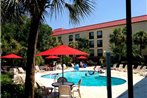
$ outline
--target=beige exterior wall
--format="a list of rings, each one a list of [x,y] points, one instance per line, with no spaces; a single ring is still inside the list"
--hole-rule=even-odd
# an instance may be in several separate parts
[[[73,40],[75,40],[75,34],[80,34],[80,37],[83,38],[85,38],[90,40],[92,39],[89,39],[89,32],[94,32],[94,40],[93,38],[94,42],[94,48],[90,48],[90,49],[94,49],[94,56],[97,56],[97,49],[103,49],[103,51],[108,50],[110,50],[109,45],[109,35],[113,32],[115,28],[123,28],[126,26],[124,25],[119,25],[121,26],[116,26],[104,28],[92,30],[80,32],[70,33],[72,34],[59,35],[57,36],[61,36],[62,40],[63,43],[67,45],[69,44],[69,35],[73,35]],[[132,26],[132,33],[135,33],[142,30],[147,32],[147,21],[143,21],[145,22],[133,23]],[[97,47],[97,41],[98,39],[102,39],[103,41],[103,47]],[[97,31],[102,31],[102,35],[103,37],[101,38],[97,38]],[[143,54],[147,55],[147,49],[145,49],[144,51],[143,49]]]

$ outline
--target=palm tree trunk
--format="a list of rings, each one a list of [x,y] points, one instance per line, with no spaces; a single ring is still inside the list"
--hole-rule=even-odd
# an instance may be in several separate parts
[[[31,20],[33,21],[31,21],[30,32],[28,42],[28,46],[27,57],[26,72],[25,88],[25,98],[34,98],[34,89],[35,75],[35,71],[34,67],[35,63],[35,58],[36,48],[38,36],[38,29],[40,22],[41,17],[38,15],[39,16],[35,15],[37,16],[33,15]]]

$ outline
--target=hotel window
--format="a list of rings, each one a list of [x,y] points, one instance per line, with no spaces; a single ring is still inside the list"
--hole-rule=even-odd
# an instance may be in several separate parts
[[[94,48],[94,41],[89,41],[89,46],[90,48]]]
[[[103,50],[102,49],[98,49],[97,52],[98,57],[99,56],[103,56]]]
[[[89,39],[94,39],[94,32],[89,32]]]
[[[90,52],[90,56],[94,56],[94,49],[90,49],[89,52]]]
[[[103,44],[102,40],[97,40],[97,47],[102,47],[103,45]]]
[[[97,38],[102,38],[102,31],[97,31]]]
[[[76,41],[80,39],[80,34],[75,34],[75,39]]]
[[[62,39],[60,35],[58,38],[58,41],[62,41],[60,40]]]
[[[73,41],[73,35],[69,35],[69,41]]]

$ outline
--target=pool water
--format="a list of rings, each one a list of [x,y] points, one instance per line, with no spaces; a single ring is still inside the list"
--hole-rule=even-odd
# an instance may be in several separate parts
[[[64,72],[64,77],[66,77],[69,82],[74,82],[74,84],[78,84],[79,79],[82,79],[81,86],[105,86],[107,85],[106,76],[101,76],[98,72],[88,71],[71,71],[69,72]],[[111,78],[112,86],[119,85],[120,85],[126,82],[126,80],[120,78],[112,77]],[[48,74],[41,76],[44,78],[48,78],[55,79],[55,78],[57,79],[62,76],[62,73],[57,74],[59,75],[53,74]]]

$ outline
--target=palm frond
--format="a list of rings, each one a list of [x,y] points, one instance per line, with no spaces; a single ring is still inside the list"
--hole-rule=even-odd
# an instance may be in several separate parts
[[[49,13],[51,17],[55,16],[56,19],[57,17],[57,15],[61,14],[62,16],[64,2],[63,1],[65,0],[51,0],[53,1],[49,4],[51,5],[49,9]]]
[[[20,23],[22,20],[21,16],[25,14],[25,13],[24,9],[25,11],[24,6],[22,0],[2,0],[1,3],[1,7],[2,5],[1,9],[2,23],[3,23],[9,20],[10,21],[15,22],[13,21],[17,22],[16,21],[18,22],[18,19]]]
[[[67,10],[69,13],[69,20],[70,18],[69,23],[71,23],[76,24],[80,22],[80,20],[84,18],[84,17],[89,15],[93,10],[94,6],[93,7],[94,3],[94,2],[91,1],[93,0],[52,0],[51,4],[49,5],[51,5],[49,9],[50,15],[51,17],[55,16],[56,19],[59,14],[61,14],[62,15],[65,10],[65,14],[67,14]],[[65,9],[62,8],[67,8]]]
[[[90,14],[94,9],[92,8],[94,8],[93,4],[95,3],[89,0],[74,0],[74,3],[71,5],[75,11],[71,11],[69,8],[69,11],[70,21],[68,22],[73,23],[75,24],[80,22],[80,20],[88,16],[89,14],[90,16]]]

